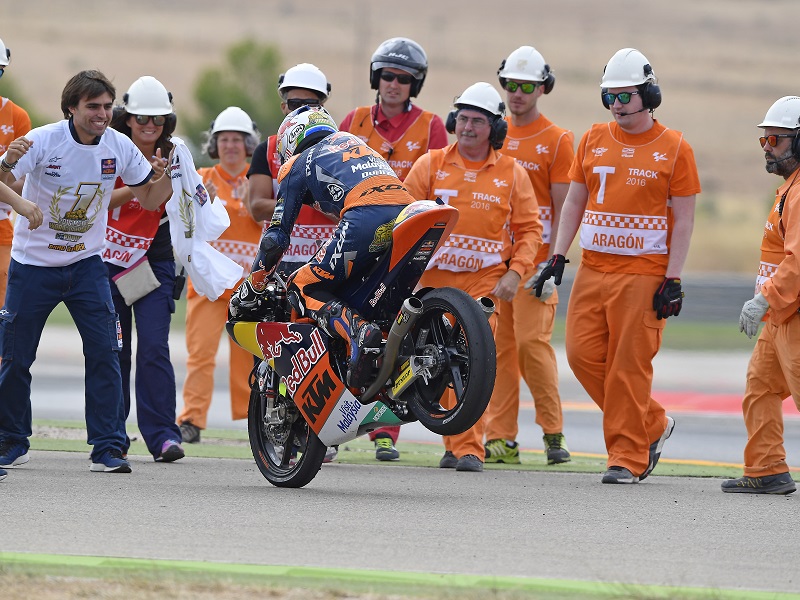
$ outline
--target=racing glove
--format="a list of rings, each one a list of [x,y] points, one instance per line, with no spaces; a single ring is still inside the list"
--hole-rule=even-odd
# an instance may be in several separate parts
[[[678,316],[682,307],[682,300],[684,296],[681,287],[681,280],[678,278],[669,278],[665,277],[656,292],[653,299],[653,308],[657,314],[657,319],[666,319],[671,316]]]
[[[759,325],[769,308],[769,304],[761,293],[757,293],[754,297],[743,305],[739,320],[739,330],[751,338],[757,333]]]
[[[544,292],[545,283],[552,277],[555,285],[560,285],[563,277],[564,265],[570,261],[563,255],[554,254],[541,271],[537,279],[533,285],[537,298],[541,298]]]
[[[555,285],[553,281],[548,280],[543,282],[541,294],[536,294],[538,299],[544,302],[552,296],[555,290]],[[524,288],[530,290],[530,294],[535,294],[535,289],[532,289],[536,282],[536,281],[548,263],[547,262],[543,262],[536,266],[538,267],[533,276],[524,284]]]

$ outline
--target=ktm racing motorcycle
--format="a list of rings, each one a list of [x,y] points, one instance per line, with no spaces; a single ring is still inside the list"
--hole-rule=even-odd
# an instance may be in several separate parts
[[[297,317],[287,298],[286,285],[277,275],[268,283],[263,321],[228,321],[226,330],[236,343],[262,360],[252,372],[248,427],[251,448],[260,472],[274,486],[299,488],[309,483],[319,472],[327,447],[344,443],[386,425],[398,425],[417,420],[435,434],[452,435],[464,432],[479,420],[486,408],[495,382],[496,350],[488,320],[495,308],[490,298],[474,299],[458,288],[414,289],[429,262],[446,240],[459,218],[457,209],[435,201],[415,201],[402,210],[394,224],[391,244],[363,278],[350,278],[336,292],[340,299],[381,328],[385,338],[381,348],[370,354],[372,375],[366,388],[350,389],[345,384],[348,359],[345,341],[331,337],[311,320]]]

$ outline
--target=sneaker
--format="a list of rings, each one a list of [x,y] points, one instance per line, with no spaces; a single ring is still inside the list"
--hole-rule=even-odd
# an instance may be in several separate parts
[[[163,442],[160,455],[153,458],[157,462],[173,462],[185,457],[185,453],[178,440],[170,439]],[[122,455],[123,459],[125,459],[127,455]]]
[[[93,461],[90,467],[90,471],[95,472],[118,473],[131,473],[131,467],[127,460],[123,459],[120,449],[111,449],[103,452]]]
[[[3,468],[15,467],[27,463],[29,460],[28,448],[21,442],[15,442],[8,440],[0,441],[0,467]]]
[[[649,463],[648,467],[640,477],[640,481],[644,479],[651,474],[658,462],[665,442],[671,435],[674,429],[675,423],[674,418],[667,416],[667,425],[665,430],[661,437],[650,445],[649,452]]]
[[[602,483],[607,484],[631,484],[640,482],[640,478],[633,475],[630,470],[622,467],[615,466],[611,466],[604,474],[602,478]]]
[[[457,465],[458,461],[454,454],[450,451],[446,451],[443,456],[440,460],[439,464],[439,468],[451,469],[455,469]]]
[[[796,486],[794,481],[788,472],[773,475],[758,477],[752,477],[744,476],[738,479],[726,480],[721,485],[722,492],[735,493],[772,494],[781,494],[785,495],[790,494],[796,491]]]
[[[550,465],[570,462],[571,456],[568,450],[563,433],[556,433],[554,434],[545,434],[543,437],[544,445],[547,458],[547,464]]]
[[[476,455],[468,454],[458,459],[455,467],[456,471],[469,472],[482,472],[484,469],[484,463]]]
[[[496,439],[488,441],[485,445],[485,462],[491,463],[520,464],[519,447],[518,442],[502,439]]]
[[[201,430],[189,421],[183,421],[180,425],[181,436],[184,443],[199,443],[201,439]]]
[[[329,463],[333,461],[337,458],[338,454],[338,445],[333,445],[335,446],[328,447],[324,456],[323,463]]]
[[[0,481],[1,481],[7,477],[7,471],[3,470],[5,469],[0,468]]]
[[[393,444],[392,439],[388,434],[381,433],[376,435],[374,442],[376,449],[375,456],[376,460],[385,461],[389,461],[398,460],[400,455],[399,453]]]

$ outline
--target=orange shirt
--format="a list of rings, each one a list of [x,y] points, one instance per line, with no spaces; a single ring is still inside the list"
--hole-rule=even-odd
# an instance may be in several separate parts
[[[242,266],[245,271],[245,275],[249,273],[257,251],[262,231],[261,225],[252,219],[240,195],[238,183],[246,179],[247,167],[237,175],[232,176],[225,171],[220,164],[213,167],[201,168],[197,170],[203,179],[204,183],[211,182],[216,186],[217,192],[216,202],[222,202],[230,218],[231,224],[229,228],[223,232],[219,239],[209,242],[217,250]],[[220,298],[230,299],[232,291],[238,287],[238,283],[226,292]],[[196,295],[190,280],[190,284],[187,294]]]
[[[431,260],[429,268],[459,272],[475,272],[509,261],[509,267],[522,277],[531,270],[534,258],[541,243],[541,227],[534,191],[526,172],[516,161],[493,150],[483,165],[468,165],[458,152],[457,143],[441,149],[430,151],[415,163],[404,183],[412,195],[418,200],[439,198],[459,210],[459,221],[445,244]],[[509,230],[513,236],[512,244]]]
[[[355,134],[387,160],[399,179],[403,181],[416,160],[430,150],[444,147],[447,142],[447,135],[442,122],[438,116],[412,105],[410,110],[391,119],[386,119],[378,105],[358,107],[345,117],[339,129]],[[396,120],[399,127],[394,127]]]
[[[580,239],[583,264],[597,271],[649,275],[664,275],[668,264],[672,217],[671,197],[691,196],[700,192],[699,179],[692,149],[679,132],[667,128],[656,121],[648,132],[634,135],[626,133],[614,122],[593,125],[582,138],[569,174],[572,180],[586,185],[589,195],[581,227]]]
[[[31,129],[31,121],[27,112],[7,98],[0,97],[0,155],[5,153],[10,143],[15,139],[28,133]],[[0,245],[11,245],[13,236],[13,227],[8,219],[11,211],[6,209],[0,209]]]
[[[800,204],[800,181],[794,182],[795,177],[800,177],[799,167],[776,192],[776,201],[765,225],[761,248],[761,260],[756,283],[756,292],[761,292],[770,306],[767,318],[778,324],[783,323],[795,315],[800,307]],[[779,215],[779,208],[784,194],[783,213]]]
[[[569,170],[574,158],[574,137],[571,131],[558,127],[541,114],[536,120],[522,128],[512,125],[510,116],[506,117],[508,132],[501,153],[513,157],[525,169],[532,183],[538,204],[539,217],[543,227],[543,242],[535,259],[536,264],[546,261],[550,256],[550,250],[553,209],[551,194],[551,183],[569,183]]]

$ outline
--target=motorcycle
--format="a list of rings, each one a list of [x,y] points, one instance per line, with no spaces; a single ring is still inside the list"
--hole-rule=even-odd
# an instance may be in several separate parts
[[[319,472],[327,447],[344,443],[386,425],[400,425],[417,420],[429,430],[440,435],[460,434],[474,425],[484,413],[494,385],[496,361],[495,344],[488,320],[495,308],[491,298],[474,299],[456,288],[414,289],[435,252],[443,246],[458,219],[458,211],[439,201],[414,201],[400,212],[393,227],[391,245],[362,278],[349,278],[337,291],[338,298],[378,325],[384,334],[383,346],[372,355],[370,384],[358,390],[345,386],[348,357],[345,341],[329,336],[310,319],[298,317],[288,301],[285,282],[276,274],[266,286],[263,321],[227,321],[226,330],[236,343],[261,359],[251,375],[251,395],[248,413],[248,431],[253,456],[262,475],[274,486],[299,488],[309,483]]]

